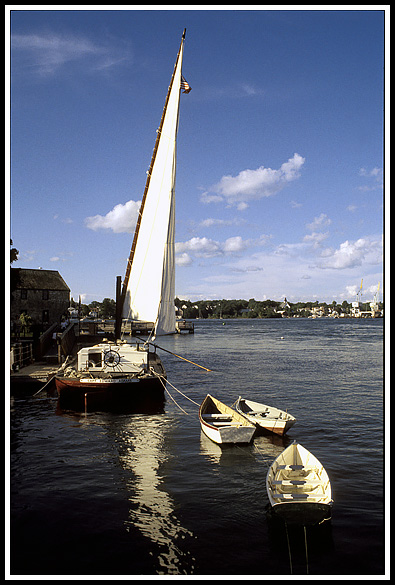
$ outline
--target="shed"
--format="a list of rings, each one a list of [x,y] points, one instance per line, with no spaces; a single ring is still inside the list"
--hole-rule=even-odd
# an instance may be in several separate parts
[[[11,322],[17,322],[20,316],[23,312],[29,316],[34,324],[41,325],[43,329],[55,323],[60,321],[61,316],[67,311],[70,303],[70,289],[58,271],[54,270],[35,269],[15,268],[11,268],[10,285],[11,283]]]

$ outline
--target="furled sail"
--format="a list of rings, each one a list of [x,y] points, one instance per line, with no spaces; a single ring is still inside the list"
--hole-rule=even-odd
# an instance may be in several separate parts
[[[182,76],[182,68],[183,46],[185,35],[184,31],[159,128],[140,211],[122,290],[123,306],[123,318],[154,322],[156,336],[175,332],[175,258],[174,245],[175,223],[175,208],[174,195],[176,172],[176,142],[178,126],[179,105]]]

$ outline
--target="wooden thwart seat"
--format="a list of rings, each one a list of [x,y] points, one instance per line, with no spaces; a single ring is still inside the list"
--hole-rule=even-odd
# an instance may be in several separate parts
[[[241,426],[241,423],[229,421],[230,422],[216,421],[211,421],[212,424],[217,427],[234,426]]]
[[[298,479],[294,479],[272,480],[272,485],[278,485],[287,486],[289,485],[294,486],[298,486],[302,487],[304,486],[313,485],[317,486],[319,485],[323,485],[323,482],[320,480]]]
[[[288,500],[322,500],[323,494],[298,493],[283,493],[273,492],[273,498],[277,499]]]
[[[227,420],[231,421],[232,419],[233,418],[229,415],[217,413],[213,413],[215,414],[206,414],[202,415],[202,417],[203,419],[208,421],[213,420],[220,420],[224,421]]]
[[[278,465],[276,469],[277,470],[282,470],[299,471],[303,470],[306,471],[317,471],[317,467],[300,465],[298,464],[293,464],[289,465]]]

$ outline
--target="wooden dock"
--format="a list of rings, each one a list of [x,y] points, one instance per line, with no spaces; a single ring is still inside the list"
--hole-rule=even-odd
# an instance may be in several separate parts
[[[54,376],[59,366],[56,364],[45,362],[36,362],[23,367],[17,371],[12,371],[10,375],[10,386],[11,394],[18,390],[27,389],[33,392],[40,389],[42,387]]]
[[[194,323],[190,321],[182,320],[177,320],[176,323],[176,332],[179,333],[184,333],[182,332],[193,334],[194,332]]]

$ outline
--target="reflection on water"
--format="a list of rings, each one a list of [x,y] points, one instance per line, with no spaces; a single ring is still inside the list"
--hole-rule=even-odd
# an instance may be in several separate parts
[[[250,445],[221,448],[202,434],[197,413],[185,417],[169,399],[164,412],[145,415],[59,412],[51,400],[15,396],[11,417],[12,509],[12,565],[16,574],[68,573],[90,575],[155,575],[285,575],[290,574],[331,575],[378,575],[384,569],[383,512],[383,466],[382,323],[298,319],[246,320],[227,322],[197,321],[194,336],[168,336],[161,342],[168,350],[217,370],[207,373],[166,353],[166,366],[171,382],[199,404],[208,392],[231,406],[242,390],[249,399],[288,409],[298,420],[284,438],[273,435],[256,436]],[[276,525],[269,516],[265,479],[269,465],[294,438],[317,456],[329,473],[335,502],[331,522],[314,527]]]
[[[230,454],[236,451],[243,453],[247,456],[255,457],[256,453],[265,461],[272,462],[285,448],[291,441],[287,436],[269,435],[254,436],[253,442],[248,445],[226,444],[221,446],[212,441],[201,431],[200,440],[200,452],[212,463],[218,464],[222,456]]]
[[[291,440],[287,435],[281,436],[273,434],[273,435],[259,435],[254,438],[254,446],[256,450],[262,456],[269,461],[269,464],[290,444]]]
[[[126,522],[126,527],[133,526],[138,528],[142,534],[150,540],[152,545],[151,554],[157,557],[158,564],[157,573],[162,574],[175,574],[186,573],[182,566],[188,566],[189,572],[193,567],[193,560],[188,552],[181,549],[185,547],[185,538],[193,534],[182,526],[175,513],[173,500],[165,490],[164,482],[159,469],[171,456],[166,447],[169,438],[165,441],[166,435],[171,432],[171,419],[163,415],[146,416],[132,416],[129,422],[119,430],[117,440],[119,444],[119,458],[124,469],[132,472],[127,482],[128,498],[130,505],[129,517]]]

